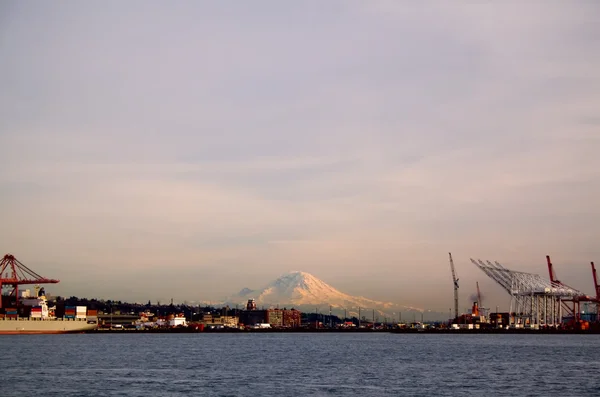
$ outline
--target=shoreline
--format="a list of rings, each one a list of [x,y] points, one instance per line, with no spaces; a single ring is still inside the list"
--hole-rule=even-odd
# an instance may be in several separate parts
[[[568,330],[546,329],[539,330],[531,329],[481,329],[477,330],[459,329],[390,329],[382,330],[360,329],[307,329],[303,328],[289,329],[251,329],[247,330],[231,329],[205,329],[201,331],[193,328],[176,328],[172,329],[99,329],[83,332],[90,334],[109,334],[119,333],[123,334],[171,333],[215,334],[230,333],[242,334],[261,333],[344,333],[379,334],[383,333],[398,334],[459,334],[463,335],[484,334],[508,334],[535,335],[546,334],[563,335],[567,334],[590,335],[595,335],[600,334],[600,329],[590,330]]]

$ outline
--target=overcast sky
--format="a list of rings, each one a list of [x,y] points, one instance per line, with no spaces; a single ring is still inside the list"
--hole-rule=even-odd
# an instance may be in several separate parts
[[[511,268],[547,275],[544,255],[552,255],[560,279],[591,294],[593,290],[589,261],[600,261],[600,6],[596,1],[533,1],[496,5],[462,5],[458,2],[344,1],[270,1],[246,2],[154,1],[54,2],[2,2],[0,14],[0,251],[11,253],[40,274],[62,280],[46,289],[60,294],[130,300],[214,300],[247,287],[256,288],[291,270],[307,271],[349,294],[442,310],[453,306],[448,252],[452,250],[461,282],[461,299],[465,307],[478,279],[491,304],[508,305],[508,297],[469,261],[469,257],[496,260]]]

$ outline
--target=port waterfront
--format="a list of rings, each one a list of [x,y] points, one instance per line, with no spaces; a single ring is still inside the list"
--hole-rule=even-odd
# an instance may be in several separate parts
[[[46,300],[44,289],[36,288],[32,297],[29,290],[21,290],[21,298],[32,302],[20,306],[17,295],[11,300],[10,295],[1,297],[0,318],[12,320],[26,319],[30,316],[34,319],[72,319],[87,320],[86,327],[76,330],[83,332],[93,324],[97,327],[93,332],[185,333],[204,332],[225,332],[229,333],[252,332],[339,332],[442,333],[521,333],[547,333],[551,334],[580,333],[599,333],[600,324],[597,304],[600,298],[591,298],[580,294],[572,297],[573,307],[567,305],[559,295],[556,302],[547,296],[555,287],[551,279],[543,295],[527,294],[532,300],[515,305],[512,299],[510,311],[490,313],[488,309],[480,308],[480,299],[474,300],[472,309],[459,314],[456,298],[455,318],[447,321],[431,323],[431,319],[424,319],[425,312],[420,312],[421,322],[416,322],[416,313],[412,312],[413,322],[406,324],[397,324],[393,318],[397,316],[398,323],[402,323],[402,311],[392,313],[391,317],[380,318],[375,316],[376,310],[363,308],[363,314],[370,312],[371,316],[361,316],[361,306],[358,307],[358,314],[349,318],[345,308],[343,318],[333,314],[331,304],[328,316],[316,306],[314,312],[303,312],[297,308],[258,308],[254,299],[248,299],[245,309],[226,305],[221,308],[200,305],[174,304],[172,299],[169,305],[154,304],[129,303],[120,301],[55,297],[47,312],[40,306],[39,299]],[[11,255],[5,255],[3,260],[15,266],[24,266]],[[481,269],[488,274],[492,265],[473,261]],[[305,280],[309,275],[293,272],[295,283],[298,273]],[[32,332],[26,327],[19,327],[18,332]],[[548,268],[552,270],[552,265],[547,255]],[[496,264],[495,270],[502,269],[511,272]],[[529,274],[533,278],[538,281],[539,276]],[[452,258],[450,254],[450,262],[454,274]],[[16,332],[10,326],[7,332]],[[557,291],[563,294],[566,287]],[[449,308],[448,317],[453,317]],[[592,263],[595,278],[595,269]]]
[[[362,328],[356,329],[330,328],[332,329],[324,328],[319,329],[311,328],[281,328],[259,329],[243,329],[233,328],[213,329],[207,328],[201,330],[190,327],[183,327],[181,328],[150,328],[146,329],[124,328],[98,328],[94,330],[85,332],[93,334],[106,334],[113,333],[117,334],[130,333],[138,334],[147,333],[227,333],[245,334],[252,333],[351,333],[381,334],[383,333],[402,334],[458,334],[462,335],[487,334],[510,334],[529,335],[552,334],[558,335],[569,334],[600,334],[600,329],[582,330],[548,328],[544,329],[503,329],[495,328],[473,329],[427,328],[423,329],[419,328],[404,328],[374,329]]]

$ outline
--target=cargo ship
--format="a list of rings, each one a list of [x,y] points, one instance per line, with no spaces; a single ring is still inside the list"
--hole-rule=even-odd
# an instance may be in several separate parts
[[[95,311],[88,311],[85,306],[73,306],[55,305],[49,308],[49,302],[46,296],[44,288],[40,288],[39,284],[56,284],[59,280],[42,277],[26,266],[10,254],[6,254],[0,261],[0,334],[49,334],[83,332],[97,328],[97,317]],[[19,290],[20,285],[34,285],[34,295],[30,294],[30,290]]]
[[[36,293],[34,297],[29,296],[29,290],[22,291],[22,295],[19,303],[19,307],[6,308],[2,310],[5,313],[0,313],[0,335],[5,334],[48,334],[75,333],[93,330],[97,327],[97,319],[88,315],[87,307],[83,306],[66,306],[62,307],[57,311],[56,305],[50,308],[43,288],[39,289],[36,286]]]

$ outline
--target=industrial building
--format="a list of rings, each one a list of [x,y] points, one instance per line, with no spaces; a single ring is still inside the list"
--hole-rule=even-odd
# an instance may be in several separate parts
[[[200,322],[202,324],[209,327],[221,327],[234,328],[238,326],[239,322],[239,316],[223,315],[219,315],[217,316],[210,313],[204,313]]]
[[[256,326],[259,324],[270,324],[271,327],[280,328],[293,328],[300,327],[301,323],[301,313],[299,310],[286,308],[282,309],[276,308],[272,309],[260,310],[256,310],[256,302],[251,298],[246,305],[246,309],[240,313],[240,323],[246,326]]]

